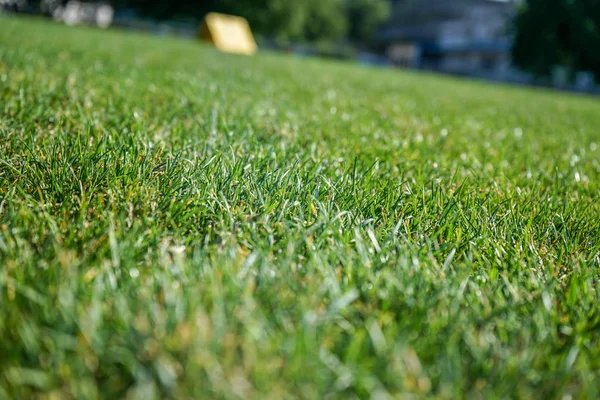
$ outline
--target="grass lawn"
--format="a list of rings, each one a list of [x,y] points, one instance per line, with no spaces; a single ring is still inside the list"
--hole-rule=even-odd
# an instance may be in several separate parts
[[[9,18],[0,16],[0,398],[227,398],[282,399],[422,397],[447,398],[596,398],[600,394],[600,102],[596,99],[333,62],[262,53],[252,58],[222,54],[194,41],[60,26],[42,20]]]

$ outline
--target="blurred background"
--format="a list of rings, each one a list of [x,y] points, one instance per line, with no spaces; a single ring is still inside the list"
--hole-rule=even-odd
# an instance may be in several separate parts
[[[218,12],[242,16],[248,20],[260,47],[300,55],[309,55],[349,59],[363,64],[425,70],[496,81],[542,86],[573,91],[600,94],[600,0],[289,0],[116,0],[91,2],[68,0],[0,0],[0,11],[8,13],[38,14],[69,25],[87,24],[104,28],[115,27],[145,31],[160,35],[197,36],[200,23],[208,12]]]

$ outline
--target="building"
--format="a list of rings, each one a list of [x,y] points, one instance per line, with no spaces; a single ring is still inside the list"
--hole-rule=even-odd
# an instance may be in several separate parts
[[[396,65],[462,74],[501,74],[509,68],[511,43],[509,25],[516,9],[517,0],[394,0],[391,18],[381,26],[376,35],[376,41],[379,48],[385,52],[392,63]]]
[[[51,10],[50,12],[54,20],[63,22],[68,25],[77,25],[81,24],[94,25],[102,28],[106,28],[110,26],[113,20],[114,10],[112,6],[106,3],[94,2],[82,2],[75,0],[69,0],[64,6],[58,5]]]

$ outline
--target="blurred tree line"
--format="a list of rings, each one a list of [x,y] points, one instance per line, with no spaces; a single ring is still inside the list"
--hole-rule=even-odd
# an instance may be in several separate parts
[[[540,75],[550,75],[554,66],[565,66],[573,71],[580,70],[594,71],[596,78],[600,78],[600,0],[524,0],[515,21],[515,40],[513,50],[513,60],[519,66]]]
[[[378,25],[387,17],[390,11],[390,0],[194,0],[113,0],[116,9],[125,8],[133,9],[142,16],[160,19],[171,19],[192,18],[199,21],[207,12],[214,11],[243,16],[248,19],[254,31],[263,35],[282,40],[308,40],[312,41],[323,40],[334,40],[345,38],[355,41],[361,41],[367,39]]]

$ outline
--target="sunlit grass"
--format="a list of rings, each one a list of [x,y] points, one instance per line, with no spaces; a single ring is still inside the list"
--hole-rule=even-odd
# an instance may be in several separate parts
[[[289,398],[430,396],[444,398],[545,397],[597,397],[600,372],[600,298],[597,287],[600,269],[600,104],[596,99],[463,81],[420,74],[266,54],[250,58],[222,54],[193,41],[55,25],[45,21],[0,18],[0,397],[24,398],[42,394],[55,398]]]

